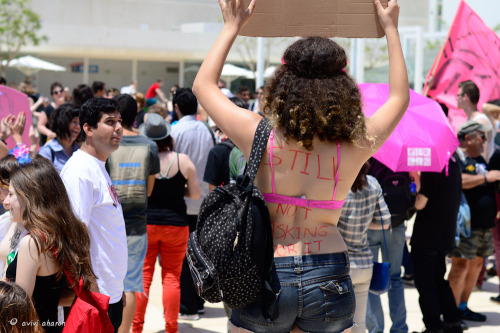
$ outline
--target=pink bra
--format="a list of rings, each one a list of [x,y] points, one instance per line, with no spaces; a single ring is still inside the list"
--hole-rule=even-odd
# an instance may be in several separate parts
[[[298,206],[311,208],[330,209],[341,209],[345,200],[337,201],[335,199],[337,189],[338,179],[338,173],[340,161],[340,144],[341,143],[337,142],[337,172],[335,176],[335,185],[334,190],[333,197],[331,201],[316,200],[309,200],[305,198],[296,197],[292,197],[275,193],[274,171],[273,162],[273,144],[274,134],[273,129],[270,134],[270,158],[272,185],[272,193],[263,193],[264,198],[266,202],[272,203],[287,204]]]

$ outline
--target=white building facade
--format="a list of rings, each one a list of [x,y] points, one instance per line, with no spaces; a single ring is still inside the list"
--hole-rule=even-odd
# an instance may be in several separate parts
[[[95,80],[105,81],[107,88],[127,86],[133,78],[139,81],[139,91],[145,91],[150,84],[160,77],[164,79],[166,86],[177,83],[183,86],[190,86],[198,68],[217,36],[222,26],[222,17],[217,0],[32,0],[32,9],[40,15],[42,22],[42,34],[48,36],[48,41],[36,46],[27,46],[22,49],[23,54],[29,54],[68,68],[66,72],[40,72],[32,80],[38,83],[38,89],[44,95],[48,95],[50,82],[59,81],[71,89],[81,83],[91,83]],[[448,29],[457,7],[459,0],[399,0],[401,7],[400,26],[422,26],[425,30]],[[286,39],[274,44],[270,58],[272,62],[279,63],[282,52],[291,39]],[[473,8],[480,3],[479,7],[500,9],[500,2],[496,0],[468,0]],[[243,66],[242,57],[237,50],[232,50],[227,61]],[[9,68],[8,81],[22,81],[24,76]],[[444,13],[439,17],[437,9],[441,3]]]

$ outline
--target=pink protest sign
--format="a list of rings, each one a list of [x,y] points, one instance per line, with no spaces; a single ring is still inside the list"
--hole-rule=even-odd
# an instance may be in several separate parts
[[[30,145],[29,134],[29,129],[33,122],[28,99],[27,95],[16,90],[0,84],[0,120],[10,115],[14,115],[16,117],[20,112],[24,112],[26,116],[25,128],[23,135],[23,142],[28,146]],[[9,148],[13,148],[15,144],[13,140],[9,137],[6,141]]]
[[[449,116],[455,130],[466,118],[465,113],[457,108],[456,96],[458,91],[458,83],[467,80],[474,80],[480,91],[479,109],[484,102],[500,98],[500,39],[494,31],[488,27],[478,15],[462,0],[459,5],[456,16],[450,29],[448,37],[433,65],[428,77],[432,74],[434,75],[434,84],[430,87],[424,87],[424,91],[428,91],[429,96],[446,105],[450,108]]]

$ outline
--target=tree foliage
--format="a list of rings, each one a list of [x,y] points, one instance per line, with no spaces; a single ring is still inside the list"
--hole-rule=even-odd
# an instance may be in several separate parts
[[[11,60],[18,56],[23,46],[30,44],[37,45],[41,42],[46,40],[45,36],[39,35],[39,31],[41,27],[40,19],[39,15],[30,9],[31,4],[31,0],[0,0],[0,70],[4,76],[5,70]],[[6,64],[2,65],[2,60],[6,60]]]

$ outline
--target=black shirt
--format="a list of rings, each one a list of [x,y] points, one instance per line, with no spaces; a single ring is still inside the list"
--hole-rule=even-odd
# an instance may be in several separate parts
[[[216,186],[224,185],[229,184],[230,180],[229,158],[233,147],[232,143],[229,139],[225,139],[224,143],[220,143],[216,145],[210,150],[207,161],[204,175],[203,180],[209,184]]]
[[[485,183],[472,188],[463,190],[471,211],[471,229],[493,228],[495,225],[496,207],[496,203],[494,186],[490,183]],[[462,173],[473,175],[486,173],[486,162],[482,155],[474,158],[470,157],[466,158],[465,162],[457,158],[457,160],[461,168]]]
[[[420,179],[421,185],[419,193],[428,198],[426,206],[421,210],[417,212],[410,244],[415,247],[431,249],[441,251],[448,251],[454,248],[457,218],[462,189],[461,171],[458,163],[450,159],[449,164],[448,175],[447,177],[444,169],[442,173],[427,172],[423,172]]]
[[[49,105],[42,111],[46,113],[47,118],[48,122],[47,121],[46,127],[49,128],[49,124],[50,116],[55,109],[54,108],[50,103]],[[40,147],[44,145],[45,144],[47,140],[47,136],[40,134]]]
[[[403,224],[407,216],[406,213],[411,206],[410,185],[410,177],[408,172],[394,172],[382,163],[374,158],[369,159],[370,169],[368,173],[377,179],[381,186],[383,191],[385,201],[391,214],[391,224],[393,228]],[[393,192],[388,193],[385,187],[386,181],[391,177],[397,177],[407,185],[402,185],[397,187],[404,192],[395,196]],[[407,186],[406,191],[401,187]],[[403,195],[406,193],[407,196]]]
[[[58,319],[58,305],[61,293],[66,281],[64,277],[59,280],[56,274],[46,276],[36,276],[35,284],[32,296],[31,298],[40,321],[40,325],[42,325],[46,333],[58,333],[62,332],[62,326],[56,326]],[[6,273],[6,280],[12,282],[16,282],[16,276],[18,255],[16,254],[15,258],[7,268]]]
[[[496,149],[492,156],[490,157],[488,166],[488,170],[500,170],[500,149]],[[500,192],[500,181],[499,183],[498,181],[494,183],[495,188],[497,192]],[[499,136],[500,138],[500,133]]]
[[[185,186],[187,182],[186,178],[182,174],[180,170],[179,157],[176,156],[178,167],[178,172],[173,176],[169,178],[165,177],[157,178],[154,185],[152,194],[149,198],[147,210],[147,225],[153,225],[188,226],[186,210],[186,205],[184,199]]]

